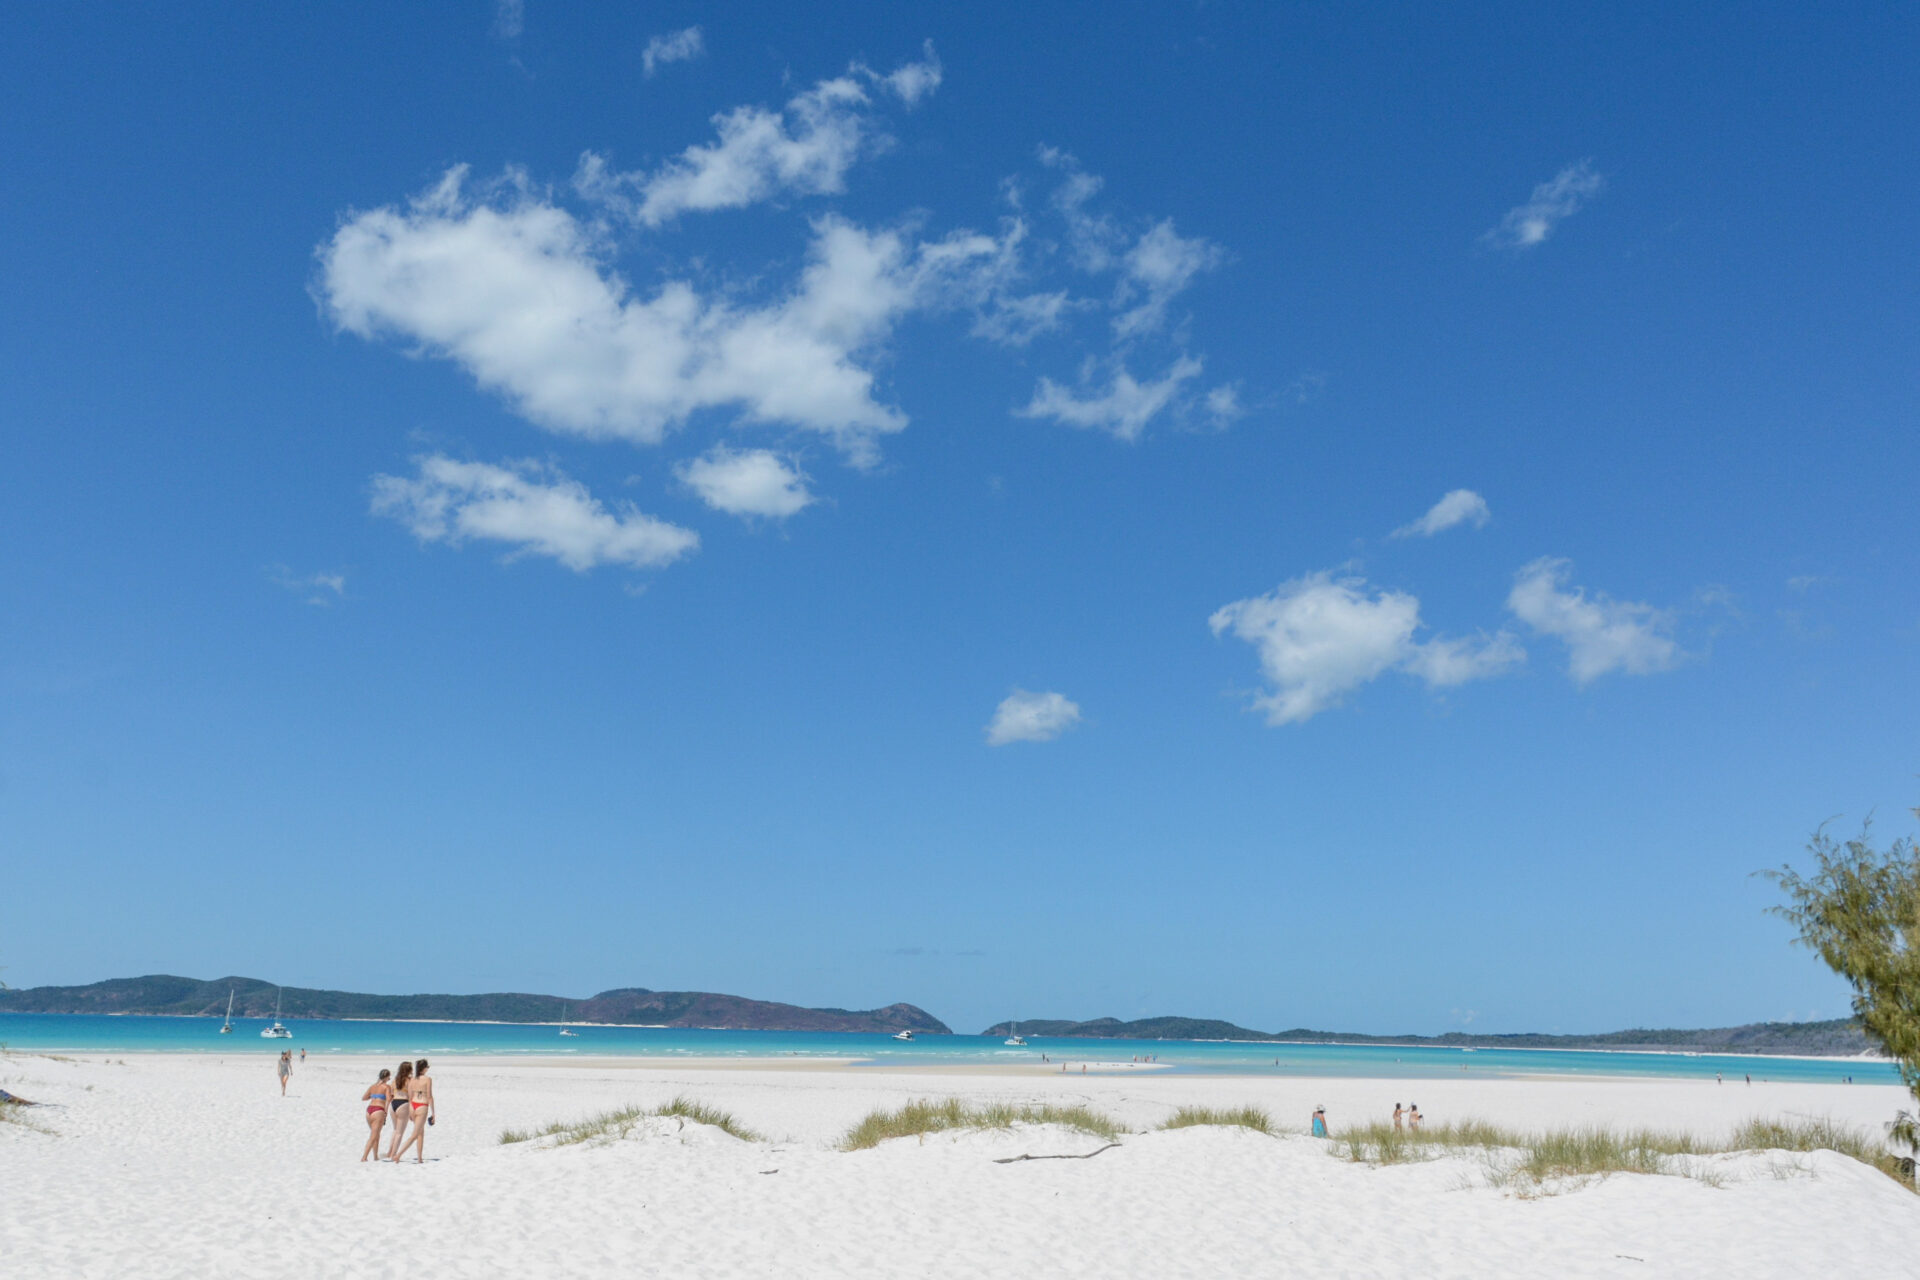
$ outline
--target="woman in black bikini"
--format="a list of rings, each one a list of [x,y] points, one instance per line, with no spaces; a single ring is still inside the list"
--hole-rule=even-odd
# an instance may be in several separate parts
[[[384,1068],[379,1071],[377,1080],[364,1091],[362,1100],[366,1104],[366,1117],[369,1128],[369,1135],[360,1162],[366,1162],[371,1155],[377,1162],[379,1142],[388,1112],[388,1105],[392,1089],[388,1082],[391,1073]]]
[[[428,1073],[429,1065],[426,1059],[416,1060],[413,1076],[408,1086],[407,1094],[413,1122],[413,1134],[400,1148],[401,1156],[410,1145],[416,1148],[416,1163],[424,1163],[424,1138],[426,1125],[433,1123],[436,1112],[433,1083]]]
[[[397,1161],[399,1149],[403,1140],[403,1136],[411,1111],[407,1101],[407,1091],[413,1068],[411,1062],[403,1061],[399,1066],[392,1082],[390,1105],[393,1123],[393,1130],[387,1157],[389,1161]]]

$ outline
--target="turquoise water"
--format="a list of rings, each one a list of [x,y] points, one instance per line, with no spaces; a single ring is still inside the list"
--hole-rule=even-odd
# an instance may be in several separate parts
[[[864,1065],[972,1065],[1037,1061],[1126,1062],[1151,1054],[1175,1072],[1388,1078],[1450,1075],[1623,1075],[1702,1078],[1715,1075],[1784,1081],[1898,1083],[1897,1071],[1885,1062],[1733,1056],[1436,1048],[1029,1037],[1028,1048],[1007,1047],[998,1036],[926,1036],[907,1044],[879,1034],[813,1033],[580,1026],[573,1037],[560,1037],[556,1025],[302,1020],[286,1019],[294,1040],[263,1039],[263,1020],[236,1020],[234,1034],[221,1036],[218,1019],[0,1013],[0,1044],[19,1050],[80,1053],[201,1052],[271,1055],[287,1047],[313,1054],[366,1054],[388,1057],[473,1055],[640,1056],[657,1058],[854,1059]]]

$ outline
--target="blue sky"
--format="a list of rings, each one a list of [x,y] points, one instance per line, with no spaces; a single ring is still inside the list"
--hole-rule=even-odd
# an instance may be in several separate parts
[[[1903,835],[1920,800],[1917,463],[1914,21],[1895,6],[1645,9],[1115,5],[563,6],[36,8],[16,16],[0,121],[11,198],[0,204],[6,502],[0,505],[0,964],[16,986],[163,971],[381,991],[691,987],[851,1008],[910,999],[966,1031],[1003,1017],[1205,1014],[1264,1028],[1582,1030],[1841,1015],[1845,992],[1788,939],[1759,880],[1829,816]]]

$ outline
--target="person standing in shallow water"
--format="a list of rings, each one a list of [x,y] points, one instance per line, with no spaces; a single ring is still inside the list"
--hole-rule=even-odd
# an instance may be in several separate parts
[[[416,1163],[424,1163],[424,1138],[426,1126],[432,1124],[436,1116],[436,1107],[428,1060],[423,1058],[415,1062],[413,1076],[408,1086],[408,1104],[413,1124],[413,1134],[400,1148],[398,1158],[403,1157],[409,1145],[416,1149]]]

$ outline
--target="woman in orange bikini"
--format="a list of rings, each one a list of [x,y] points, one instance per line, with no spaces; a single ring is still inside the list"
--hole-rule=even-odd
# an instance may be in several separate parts
[[[397,1161],[399,1150],[411,1112],[407,1099],[407,1092],[413,1069],[411,1062],[402,1061],[393,1079],[389,1102],[392,1115],[393,1129],[387,1156],[388,1161]]]
[[[366,1105],[366,1118],[369,1129],[369,1134],[360,1162],[366,1162],[371,1155],[377,1162],[379,1142],[388,1112],[388,1104],[392,1089],[389,1083],[390,1072],[384,1068],[379,1071],[377,1080],[364,1091],[362,1100]]]
[[[424,1163],[424,1138],[426,1125],[433,1123],[436,1113],[433,1087],[427,1059],[415,1061],[413,1075],[408,1087],[408,1106],[413,1122],[413,1135],[399,1148],[401,1157],[410,1145],[416,1149],[416,1163]]]

